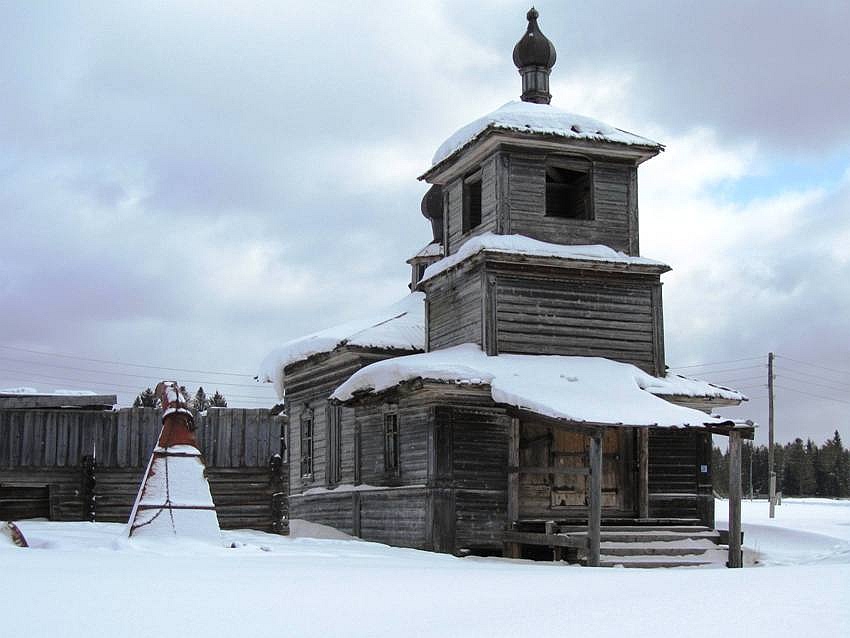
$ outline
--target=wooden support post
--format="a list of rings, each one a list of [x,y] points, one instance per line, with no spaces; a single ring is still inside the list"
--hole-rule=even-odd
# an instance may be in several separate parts
[[[511,531],[515,530],[519,515],[519,476],[518,472],[519,462],[520,427],[520,418],[512,417],[509,427],[508,465],[509,469],[507,480],[507,513],[506,530]],[[504,543],[503,556],[509,558],[521,558],[521,546],[517,543]]]
[[[742,493],[741,470],[741,434],[733,430],[729,435],[729,544],[727,568],[742,568],[741,533],[741,501]]]
[[[602,442],[603,432],[595,432],[591,435],[589,455],[590,477],[589,509],[588,518],[588,551],[587,566],[599,566],[600,562],[601,521],[602,499]]]
[[[768,360],[769,428],[768,432],[769,436],[768,449],[768,468],[769,486],[768,490],[769,500],[769,516],[772,520],[775,516],[776,492],[776,477],[774,461],[774,374],[773,370],[774,358],[774,353],[770,352],[768,356]]]
[[[519,517],[519,475],[518,470],[519,466],[520,426],[520,419],[516,417],[511,418],[509,434],[508,465],[511,471],[508,474],[507,497],[507,506],[508,528],[512,530]]]
[[[649,427],[642,427],[637,429],[638,443],[638,510],[639,518],[645,519],[649,517]]]

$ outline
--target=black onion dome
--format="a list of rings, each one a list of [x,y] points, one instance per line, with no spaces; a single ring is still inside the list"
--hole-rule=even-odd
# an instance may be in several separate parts
[[[432,185],[423,198],[421,204],[421,210],[424,217],[431,219],[439,218],[442,219],[443,214],[442,205],[442,188],[438,185]]]
[[[537,21],[539,14],[533,6],[527,13],[528,26],[525,34],[514,47],[513,54],[513,61],[517,68],[521,69],[530,66],[536,66],[550,68],[554,66],[556,61],[556,53],[553,43],[540,31]]]

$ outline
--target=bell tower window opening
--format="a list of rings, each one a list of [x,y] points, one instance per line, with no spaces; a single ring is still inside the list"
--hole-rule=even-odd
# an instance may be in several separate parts
[[[465,178],[463,182],[463,209],[462,232],[465,233],[475,228],[481,224],[482,218],[482,189],[481,170]]]
[[[579,220],[593,220],[592,187],[591,169],[577,169],[552,166],[546,166],[546,216]]]

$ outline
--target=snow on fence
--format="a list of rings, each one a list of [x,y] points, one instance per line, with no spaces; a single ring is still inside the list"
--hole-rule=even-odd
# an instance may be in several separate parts
[[[0,519],[46,517],[56,520],[126,521],[143,473],[162,426],[161,411],[153,408],[126,408],[116,411],[44,409],[34,410],[0,409]],[[207,473],[222,528],[251,527],[261,529],[278,529],[285,512],[286,474],[274,455],[280,453],[281,420],[270,415],[267,409],[212,408],[196,417],[196,436],[207,462]]]

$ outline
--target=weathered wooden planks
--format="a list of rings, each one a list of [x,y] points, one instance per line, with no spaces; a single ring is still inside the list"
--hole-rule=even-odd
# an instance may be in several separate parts
[[[143,473],[161,427],[161,412],[150,408],[129,408],[113,412],[74,410],[0,410],[0,518],[48,517],[54,520],[84,520],[92,503],[96,521],[126,521]],[[211,410],[196,417],[199,443],[207,455],[208,475],[223,527],[250,527],[270,530],[275,518],[274,497],[287,487],[268,465],[271,455],[280,451],[279,419],[270,416],[268,410],[228,408]],[[93,492],[89,495],[83,471],[87,458],[95,458]],[[223,419],[229,423],[230,434],[226,448],[217,439],[218,425]]]

